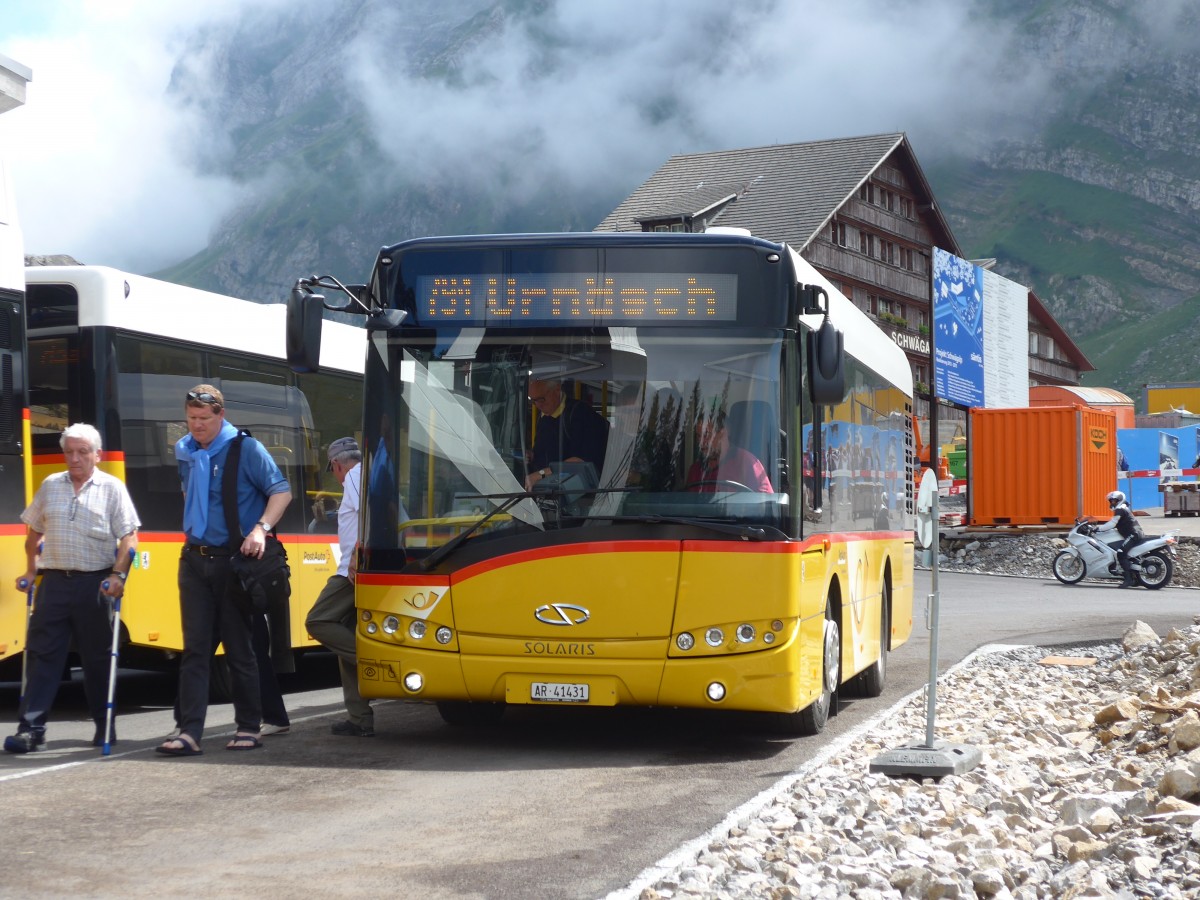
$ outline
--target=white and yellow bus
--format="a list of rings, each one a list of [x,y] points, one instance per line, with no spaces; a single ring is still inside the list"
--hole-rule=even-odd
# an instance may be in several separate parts
[[[362,374],[366,331],[353,325],[331,322],[325,327],[318,372],[296,375],[285,362],[285,307],[226,297],[100,266],[28,267],[25,271],[26,315],[32,484],[66,467],[59,443],[62,428],[75,421],[95,424],[104,440],[101,468],[125,480],[141,519],[139,550],[122,607],[122,665],[155,667],[182,649],[176,569],[182,542],[183,499],[173,444],[186,433],[184,406],[187,391],[200,382],[213,384],[224,392],[230,422],[253,433],[269,450],[291,484],[294,498],[277,530],[288,552],[292,576],[291,643],[296,648],[315,646],[304,629],[305,614],[337,563],[336,523],[328,517],[314,517],[313,501],[341,490],[325,469],[323,449],[335,437],[357,434],[361,421]]]
[[[564,234],[417,239],[384,249],[356,303],[371,310],[365,370],[363,522],[356,591],[360,685],[365,696],[435,702],[448,723],[494,720],[509,705],[655,706],[758,711],[786,732],[814,733],[823,727],[844,688],[876,696],[884,687],[888,651],[907,640],[912,628],[913,565],[911,377],[904,353],[790,247],[734,234]],[[531,381],[554,380],[609,421],[603,460],[555,461],[530,494],[523,487],[536,418],[529,399]],[[723,427],[738,454],[753,454],[762,464],[770,486],[694,475],[703,434]],[[291,360],[301,370],[317,337],[324,279],[301,280],[293,294]]]

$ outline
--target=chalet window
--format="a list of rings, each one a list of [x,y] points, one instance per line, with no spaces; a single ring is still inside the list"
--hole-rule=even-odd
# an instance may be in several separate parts
[[[887,207],[889,211],[894,211],[895,207],[895,201],[896,197],[895,193],[891,191],[887,191],[886,194]]]
[[[1030,355],[1037,355],[1038,349],[1038,334],[1031,332],[1029,335],[1029,351]]]
[[[831,222],[831,232],[830,239],[836,245],[846,247],[846,227],[844,223],[835,222]]]
[[[860,252],[869,257],[874,257],[874,249],[875,240],[874,236],[865,232],[860,232]]]

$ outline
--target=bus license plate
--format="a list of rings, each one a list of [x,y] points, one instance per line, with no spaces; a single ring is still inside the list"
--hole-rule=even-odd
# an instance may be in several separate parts
[[[550,702],[587,702],[589,698],[589,688],[587,684],[567,683],[554,683],[532,682],[531,687],[531,699],[535,701]]]

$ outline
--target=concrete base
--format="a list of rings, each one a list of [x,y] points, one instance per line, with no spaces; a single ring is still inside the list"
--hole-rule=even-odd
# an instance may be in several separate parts
[[[922,742],[910,744],[880,754],[869,764],[869,772],[889,775],[921,778],[930,777],[934,778],[962,774],[974,768],[981,760],[981,751],[975,747],[935,740],[932,747]]]

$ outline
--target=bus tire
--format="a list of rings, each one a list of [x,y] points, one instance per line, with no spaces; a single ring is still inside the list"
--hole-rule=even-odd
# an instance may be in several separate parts
[[[505,712],[505,703],[484,703],[457,701],[438,701],[436,705],[441,716],[447,724],[458,727],[484,727],[498,724]]]
[[[840,652],[840,629],[833,613],[833,604],[827,601],[822,644],[822,689],[817,698],[808,706],[794,713],[786,714],[775,714],[773,721],[776,730],[789,734],[803,736],[814,736],[823,730],[836,703],[837,689],[841,675]]]
[[[852,683],[855,695],[868,698],[878,697],[882,694],[885,686],[887,664],[888,646],[890,638],[890,593],[888,583],[885,578],[881,591],[880,627],[879,642],[880,649],[877,660],[855,676]]]

